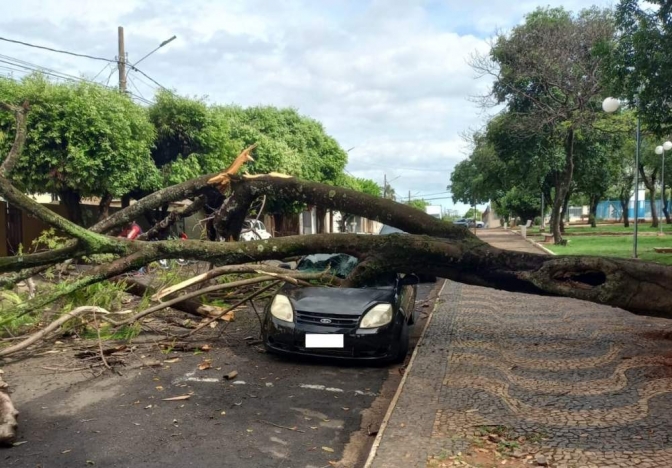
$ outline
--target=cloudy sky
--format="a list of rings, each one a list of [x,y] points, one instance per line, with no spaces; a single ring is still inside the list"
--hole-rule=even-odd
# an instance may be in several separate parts
[[[604,0],[518,0],[238,0],[117,0],[113,2],[98,0],[22,0],[20,9],[6,1],[0,8],[0,36],[76,52],[114,59],[117,54],[117,26],[124,26],[128,58],[132,64],[173,34],[178,38],[141,63],[139,68],[161,85],[186,95],[208,96],[210,101],[225,104],[290,106],[323,122],[328,132],[350,151],[349,173],[373,179],[381,185],[385,174],[399,195],[430,198],[432,203],[465,211],[464,205],[454,205],[446,189],[453,166],[467,156],[461,134],[482,125],[487,115],[468,99],[489,89],[487,80],[476,80],[467,62],[472,53],[487,51],[488,39],[496,29],[506,29],[520,22],[525,14],[540,5],[563,6],[574,11],[595,4],[605,6],[612,3]],[[118,77],[108,63],[58,54],[0,41],[0,74],[20,77],[29,71],[9,58],[114,85]],[[129,91],[151,100],[155,87],[145,76],[130,72]]]

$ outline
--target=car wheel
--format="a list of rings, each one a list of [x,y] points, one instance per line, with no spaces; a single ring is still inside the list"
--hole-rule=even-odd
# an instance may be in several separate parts
[[[403,363],[408,353],[410,344],[410,326],[406,320],[404,320],[400,337],[399,347],[396,355],[391,362],[395,363]]]

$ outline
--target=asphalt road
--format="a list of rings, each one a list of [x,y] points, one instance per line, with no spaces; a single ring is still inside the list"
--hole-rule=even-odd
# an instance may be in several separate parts
[[[13,397],[21,412],[19,438],[24,444],[0,451],[0,467],[72,468],[85,466],[142,468],[157,467],[223,467],[322,468],[341,459],[341,466],[357,466],[365,455],[400,380],[399,366],[366,367],[318,362],[299,362],[266,354],[240,340],[230,340],[226,336],[212,343],[213,349],[204,354],[182,353],[163,354],[154,347],[138,348],[133,355],[139,360],[157,359],[163,362],[163,367],[124,370],[121,376],[108,373],[98,378],[82,373],[55,373],[41,369],[40,361],[32,359],[5,367],[5,376],[18,391]],[[428,312],[427,298],[434,284],[419,286],[417,306],[422,312]],[[234,370],[239,374],[233,381],[223,380],[223,375]],[[211,369],[198,370],[204,359],[210,359]],[[162,399],[189,394],[186,400],[166,401]],[[413,328],[416,338],[424,324],[423,320]],[[165,363],[177,355],[179,361]]]

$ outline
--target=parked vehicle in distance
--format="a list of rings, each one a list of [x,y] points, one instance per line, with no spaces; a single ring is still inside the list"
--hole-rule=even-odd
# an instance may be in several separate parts
[[[266,228],[262,221],[254,219],[246,219],[243,224],[243,227],[241,231],[240,240],[245,241],[262,240],[271,238],[272,236],[266,229]]]
[[[280,354],[391,362],[402,362],[408,353],[410,332],[409,328],[415,321],[415,305],[417,277],[413,275],[401,275],[388,271],[364,287],[359,288],[315,287],[303,287],[287,284],[280,289],[265,310],[262,332],[264,345],[268,352]],[[346,278],[358,264],[358,259],[348,254],[315,254],[304,257],[298,262],[296,270],[306,272],[320,272],[328,269],[339,278]]]
[[[454,221],[453,222],[454,225],[458,225],[463,226],[470,228],[476,227],[477,228],[483,228],[484,226],[484,222],[482,221],[475,221],[472,219],[461,218]]]

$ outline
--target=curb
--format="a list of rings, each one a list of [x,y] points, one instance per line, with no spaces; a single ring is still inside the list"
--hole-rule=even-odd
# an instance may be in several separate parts
[[[550,255],[557,255],[556,253],[548,249],[539,243],[528,238],[527,237],[523,238],[521,234],[517,232],[515,232],[509,229],[506,229],[508,232],[514,235],[520,235],[522,239],[543,251],[544,252]]]
[[[439,299],[448,280],[445,279],[437,295],[435,303],[433,308],[412,354],[411,358],[400,383],[380,426],[379,430],[370,450],[369,455],[363,468],[371,468],[373,462],[382,439],[384,432],[397,404],[398,400],[405,385],[408,375],[409,375],[425,336],[427,330],[432,320],[434,314],[439,304]]]

